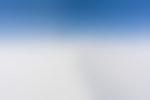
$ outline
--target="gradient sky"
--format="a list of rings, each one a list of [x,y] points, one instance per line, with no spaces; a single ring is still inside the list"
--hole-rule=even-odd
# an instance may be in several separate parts
[[[31,29],[38,30],[64,30],[62,29],[75,31],[78,30],[86,30],[109,31],[107,30],[112,31],[112,35],[113,33],[114,35],[113,30],[126,31],[131,30],[148,29],[149,25],[150,11],[149,1],[137,0],[14,0],[10,1],[8,0],[4,1],[0,1],[0,25],[1,31],[10,31],[12,30],[17,31],[18,29],[22,30],[22,31]],[[107,33],[100,33],[96,32],[95,34],[100,34],[104,35]],[[62,32],[62,34],[66,34],[65,32]],[[66,33],[69,34],[74,34],[70,32],[71,33]]]
[[[100,91],[100,87],[97,82],[101,79],[94,75],[100,75],[100,71],[104,71],[102,79],[106,79],[106,85],[104,81],[104,97],[113,95],[117,98],[116,94],[119,93],[124,95],[124,91],[128,94],[128,93],[136,97],[149,97],[149,91],[144,90],[150,90],[149,83],[150,83],[149,76],[150,76],[149,71],[150,62],[149,61],[150,52],[149,42],[147,42],[149,34],[150,13],[150,1],[136,0],[1,0],[0,3],[0,95],[1,93],[0,100],[89,100],[87,98],[95,93]],[[87,40],[81,37],[86,37],[97,41],[85,41]],[[146,41],[139,42],[141,36]],[[139,37],[137,38],[138,42],[131,37]],[[95,91],[92,93],[86,93],[86,91]],[[127,91],[122,88],[124,87],[128,87]],[[126,38],[123,42],[121,37]],[[71,36],[79,42],[74,41]],[[88,66],[92,69],[93,70],[88,70]],[[51,36],[59,37],[58,39]],[[112,37],[115,37],[114,42]],[[79,69],[82,67],[83,71]],[[102,69],[98,68],[99,65]],[[120,80],[123,81],[119,84]],[[104,38],[105,36],[110,38]],[[131,41],[128,41],[130,37]],[[85,80],[84,78],[83,74],[85,75]],[[97,99],[99,100],[99,94]]]

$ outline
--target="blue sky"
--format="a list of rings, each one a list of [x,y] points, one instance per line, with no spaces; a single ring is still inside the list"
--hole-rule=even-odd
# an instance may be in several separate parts
[[[5,30],[23,28],[38,29],[48,29],[50,30],[56,28],[56,30],[62,29],[64,28],[68,30],[84,30],[88,29],[103,30],[120,30],[122,31],[142,29],[144,28],[148,29],[149,25],[150,11],[149,1],[137,0],[14,0],[10,1],[5,0],[7,1],[0,1],[0,25],[1,29],[5,31]]]

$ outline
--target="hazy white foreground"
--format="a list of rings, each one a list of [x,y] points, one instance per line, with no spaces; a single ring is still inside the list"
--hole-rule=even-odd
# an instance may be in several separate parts
[[[78,74],[74,71],[76,70],[75,65],[75,54],[72,48],[66,44],[46,42],[32,42],[26,43],[28,42],[22,43],[16,42],[10,43],[12,42],[9,42],[5,43],[1,43],[0,52],[0,100],[87,100],[86,93],[84,87],[84,86],[78,77]]]
[[[78,44],[74,45],[70,43],[55,43],[47,42],[17,43],[19,42],[13,43],[1,43],[0,52],[0,100],[150,100],[150,60],[150,47],[144,43],[142,44],[137,43],[129,44],[131,43],[124,44],[102,43],[94,45],[90,44]]]

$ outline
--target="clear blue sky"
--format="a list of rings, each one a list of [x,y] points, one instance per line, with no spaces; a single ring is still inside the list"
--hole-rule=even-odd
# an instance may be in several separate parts
[[[147,28],[149,27],[150,17],[150,1],[138,0],[2,0],[4,1],[0,1],[0,26],[2,30],[17,29],[21,27],[34,28],[36,29],[45,28],[49,29],[55,26],[55,27],[62,28],[65,26],[66,29],[72,29],[76,30],[81,29],[95,29],[108,30],[115,29],[126,30],[143,28]]]

